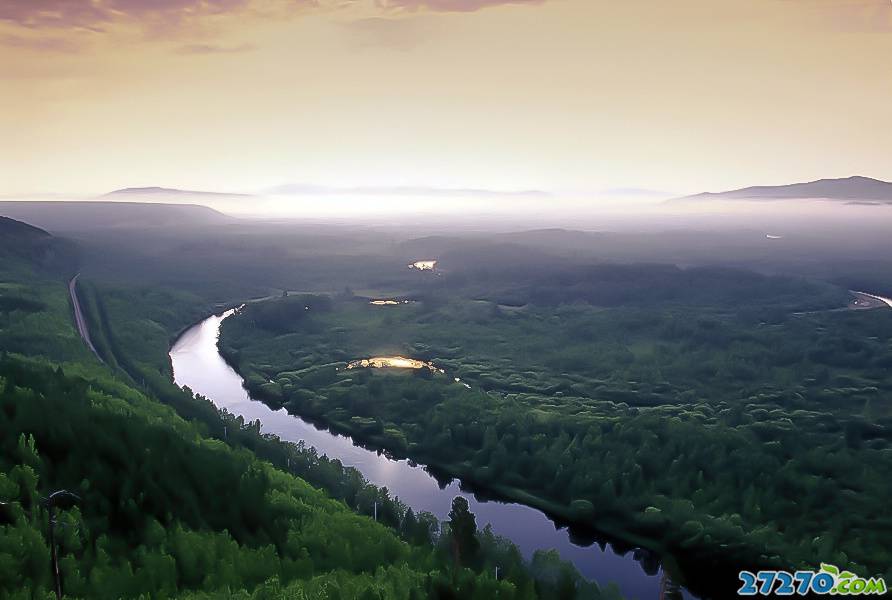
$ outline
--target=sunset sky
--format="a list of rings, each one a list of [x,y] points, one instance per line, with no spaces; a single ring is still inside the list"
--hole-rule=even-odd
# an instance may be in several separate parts
[[[859,174],[892,180],[892,2],[885,0],[170,0],[5,0],[0,7],[0,195],[96,194],[127,186],[159,186],[247,193],[289,183],[335,187],[406,186],[585,193],[614,188],[642,188],[681,193]]]

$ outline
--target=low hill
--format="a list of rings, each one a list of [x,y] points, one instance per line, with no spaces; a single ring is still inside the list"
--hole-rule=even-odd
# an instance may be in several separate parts
[[[0,216],[0,259],[9,265],[13,263],[24,263],[30,266],[62,273],[70,273],[76,268],[77,260],[77,250],[72,242],[52,236],[47,231],[20,221]]]
[[[714,199],[741,199],[764,200],[797,199],[826,199],[850,202],[863,202],[892,203],[892,183],[861,176],[835,179],[823,179],[810,182],[776,186],[756,186],[716,193],[707,192],[673,200],[669,202],[700,201]]]
[[[0,214],[43,228],[51,232],[72,231],[85,231],[112,228],[202,226],[222,224],[233,222],[233,218],[207,207],[199,205],[108,201],[0,201]]]
[[[50,235],[47,231],[20,221],[5,217],[0,216],[0,240],[2,240],[2,246],[8,246],[22,242],[49,237]]]

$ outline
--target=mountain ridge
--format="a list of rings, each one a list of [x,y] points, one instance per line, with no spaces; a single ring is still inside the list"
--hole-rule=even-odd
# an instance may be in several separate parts
[[[233,193],[223,192],[215,192],[196,190],[186,190],[156,186],[150,186],[148,187],[133,187],[121,188],[101,195],[99,198],[107,198],[123,196],[167,195],[181,195],[196,196],[219,197],[251,197],[250,194]]]
[[[271,195],[301,196],[326,195],[392,196],[473,197],[481,196],[492,197],[537,197],[546,198],[552,195],[547,192],[539,190],[500,190],[479,188],[408,186],[374,186],[334,187],[297,183],[288,183],[266,189],[264,193]]]
[[[791,184],[770,186],[753,186],[720,192],[705,192],[673,199],[668,202],[687,202],[711,199],[773,200],[796,199],[825,199],[843,201],[873,201],[892,204],[892,183],[864,176],[851,176],[844,178],[831,178]]]
[[[91,200],[87,201],[0,201],[0,214],[48,231],[52,233],[77,230],[83,231],[108,228],[151,227],[176,227],[186,225],[207,225],[229,223],[236,219],[202,204],[136,202],[132,201]]]

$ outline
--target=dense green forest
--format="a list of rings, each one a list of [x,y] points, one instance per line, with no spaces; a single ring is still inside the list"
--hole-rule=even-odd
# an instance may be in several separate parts
[[[505,496],[542,507],[560,517],[644,545],[700,569],[706,564],[728,576],[742,565],[796,567],[836,561],[867,573],[883,573],[892,561],[887,538],[892,526],[883,507],[892,490],[892,417],[886,397],[892,386],[892,311],[839,311],[849,296],[844,290],[816,282],[715,270],[683,271],[671,268],[601,267],[582,276],[550,275],[515,288],[526,292],[521,306],[476,299],[474,278],[427,280],[411,305],[372,306],[363,298],[294,296],[249,306],[224,323],[220,350],[245,376],[252,392],[272,405],[314,418],[397,454],[410,456]],[[446,372],[345,369],[351,359],[394,354],[429,361]],[[641,290],[664,290],[628,302],[609,291],[630,281]],[[508,289],[514,277],[492,275],[491,289]],[[580,281],[603,303],[580,302]],[[568,303],[554,301],[566,290]]]
[[[171,384],[166,350],[172,336],[215,304],[209,296],[176,289],[156,290],[83,282],[78,285],[103,365],[88,352],[73,326],[66,284],[78,264],[55,260],[54,244],[68,244],[38,230],[30,231],[23,230],[10,248],[0,244],[4,260],[0,269],[0,597],[28,599],[52,597],[48,513],[44,499],[63,487],[80,497],[69,510],[60,510],[55,531],[63,589],[69,598],[497,598],[619,598],[617,591],[588,582],[553,553],[540,552],[528,563],[510,542],[480,528],[459,499],[444,524],[427,513],[417,514],[382,490],[368,484],[360,474],[299,445],[287,444],[259,433],[259,426],[217,411],[209,401]],[[131,319],[130,327],[118,327],[121,316]],[[492,574],[495,563],[501,567],[498,580]],[[369,518],[377,502],[377,522]]]
[[[606,597],[555,556],[541,553],[527,566],[513,545],[487,531],[478,531],[467,511],[441,526],[428,515],[416,515],[359,480],[352,503],[359,507],[383,500],[379,524],[350,510],[346,504],[257,458],[253,452],[201,436],[193,426],[131,388],[102,375],[67,375],[61,367],[8,357],[0,363],[0,440],[0,493],[3,497],[0,551],[0,594],[12,598],[41,597],[51,586],[46,514],[39,499],[60,486],[79,494],[80,502],[70,511],[62,512],[57,530],[61,570],[67,596],[88,598],[183,597],[287,598],[298,597],[359,598],[494,597],[513,598],[564,597],[568,585],[574,597]],[[459,546],[469,548],[459,566],[451,563],[454,523],[465,524]],[[497,560],[503,575],[496,582],[487,566]]]
[[[714,237],[714,252],[690,235],[614,236],[547,231],[492,236],[493,240],[430,237],[411,240],[368,231],[259,225],[72,232],[73,242],[6,219],[0,249],[0,374],[2,446],[0,581],[12,581],[0,593],[42,598],[50,589],[46,513],[38,498],[64,486],[83,500],[59,518],[66,593],[83,597],[237,597],[544,597],[617,597],[616,591],[586,583],[553,553],[540,553],[526,563],[512,544],[474,526],[459,504],[447,524],[414,512],[354,471],[303,446],[283,443],[173,383],[168,348],[180,332],[207,315],[252,299],[237,317],[225,321],[220,350],[245,377],[254,395],[398,455],[409,456],[490,494],[542,508],[586,538],[612,539],[653,550],[697,591],[720,598],[742,566],[812,567],[824,560],[866,574],[888,571],[891,523],[882,504],[892,491],[892,426],[889,409],[892,312],[846,310],[847,287],[886,292],[885,262],[814,263],[821,245],[811,241],[771,262],[762,248],[734,246],[749,234]],[[396,354],[430,362],[445,372],[345,369],[350,360]],[[79,270],[78,294],[103,365],[89,354],[73,326],[65,283]],[[405,265],[421,257],[441,260],[433,272],[411,271]],[[409,303],[372,307],[369,299],[391,296]],[[699,255],[703,264],[682,268],[666,263],[670,256],[688,264]],[[724,257],[734,268],[711,266],[705,255]],[[334,560],[319,545],[345,553]],[[605,255],[637,261],[609,263]]]

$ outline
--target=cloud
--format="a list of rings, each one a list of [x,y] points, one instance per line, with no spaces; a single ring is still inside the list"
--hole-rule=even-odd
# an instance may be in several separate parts
[[[831,31],[846,33],[887,33],[892,31],[892,2],[888,0],[782,0],[790,5],[802,10],[802,14],[806,17],[805,21],[811,26],[816,25]]]
[[[28,49],[29,50],[70,53],[75,52],[81,49],[81,45],[72,40],[56,37],[49,37],[45,36],[37,37],[26,37],[6,34],[8,35],[0,35],[0,47]]]
[[[245,44],[233,45],[229,46],[212,44],[190,44],[181,46],[175,51],[180,54],[193,55],[216,54],[223,54],[249,52],[258,48],[255,44],[243,43]]]
[[[429,40],[434,33],[434,27],[424,16],[415,16],[407,18],[369,17],[350,21],[344,24],[348,31],[352,42],[361,47],[382,47],[394,50],[406,50],[416,46],[425,40]]]
[[[472,12],[494,6],[514,4],[525,4],[530,5],[542,3],[546,0],[376,0],[377,6],[387,9],[395,9],[416,10],[423,9],[440,12]]]
[[[102,29],[106,24],[123,19],[148,19],[154,21],[166,21],[177,22],[186,18],[197,17],[223,13],[244,6],[248,0],[12,0],[0,2],[0,21],[31,28],[40,28],[45,27]]]
[[[887,0],[857,0],[853,1],[834,3],[826,16],[827,22],[835,29],[852,33],[886,33],[892,31],[892,3]]]
[[[0,3],[0,20],[28,27],[51,26],[85,26],[92,25],[105,21],[107,17],[106,13],[90,2],[77,0],[15,0]]]
[[[342,24],[349,31],[352,41],[360,47],[386,48],[399,51],[410,49],[430,39],[437,34],[439,27],[434,13],[470,13],[489,7],[504,5],[538,5],[547,0],[369,0],[365,3],[361,0],[348,0],[341,7],[365,8],[365,16],[346,21]]]
[[[75,28],[103,31],[113,24],[123,21],[136,22],[143,27],[174,26],[183,22],[218,15],[230,14],[249,9],[260,14],[296,14],[301,8],[332,9],[349,9],[367,4],[375,10],[386,12],[396,11],[471,12],[493,6],[513,4],[538,5],[546,0],[249,0],[0,0],[0,22],[34,29],[43,28]]]

